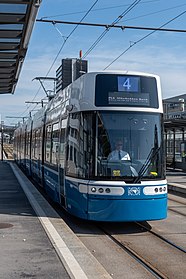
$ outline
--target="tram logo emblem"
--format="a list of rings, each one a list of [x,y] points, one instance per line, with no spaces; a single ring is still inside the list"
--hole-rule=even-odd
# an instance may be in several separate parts
[[[140,187],[129,187],[128,190],[128,195],[130,195],[135,196],[140,195]]]

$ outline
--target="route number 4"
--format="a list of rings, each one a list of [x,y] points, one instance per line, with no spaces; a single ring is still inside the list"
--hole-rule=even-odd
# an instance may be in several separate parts
[[[130,90],[131,86],[130,82],[130,78],[127,78],[123,84],[123,86],[126,90]]]

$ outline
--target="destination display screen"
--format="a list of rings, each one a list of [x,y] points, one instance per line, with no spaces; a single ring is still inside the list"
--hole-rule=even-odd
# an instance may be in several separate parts
[[[118,91],[131,92],[139,92],[139,85],[140,79],[139,77],[129,76],[119,76],[117,77],[118,85]]]
[[[145,107],[149,107],[158,108],[158,98],[156,80],[154,77],[122,75],[104,74],[100,74],[96,76],[95,106],[128,106]]]

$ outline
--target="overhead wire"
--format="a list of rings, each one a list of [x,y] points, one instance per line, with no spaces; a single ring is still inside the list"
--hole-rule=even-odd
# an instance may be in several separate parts
[[[67,41],[75,31],[78,27],[79,25],[77,24],[69,34],[66,38],[62,38],[65,40],[64,41],[59,50],[50,67],[45,76],[46,77],[47,77],[54,65],[59,56]],[[79,22],[80,24],[84,19],[90,12],[97,3],[100,0],[96,0],[85,14],[81,19]],[[34,101],[38,94],[41,88],[41,86],[40,86],[33,99],[31,100]],[[30,107],[31,105],[23,112],[26,113]],[[53,23],[54,27],[55,25],[55,20]],[[22,112],[21,116],[23,114]],[[37,105],[34,107],[35,108]]]
[[[141,18],[147,17],[153,15],[161,13],[172,10],[182,7],[186,6],[186,4],[181,4],[183,5],[179,5],[171,7],[164,9],[149,13],[141,15],[140,15],[136,17],[125,19],[125,20],[120,22],[120,23],[129,21],[134,20]]]
[[[159,30],[163,27],[167,25],[171,22],[182,16],[182,15],[186,13],[186,10],[176,16],[170,20],[163,24],[155,30],[154,30],[141,38],[135,42],[129,44],[131,45],[127,48],[118,56],[110,63],[102,70],[105,70],[107,69],[122,56],[130,49],[135,45],[139,43],[151,35]]]
[[[68,13],[63,14],[53,15],[41,17],[41,19],[53,18],[58,17],[66,16],[71,15],[81,14],[87,11],[84,10],[82,11],[80,11]],[[125,4],[123,5],[118,5],[107,7],[92,9],[91,12],[95,12],[99,11],[106,10],[114,9],[128,6],[130,4]],[[153,2],[158,2],[161,0],[151,0],[147,1],[142,1],[141,4]]]
[[[57,54],[47,73],[46,76],[47,77],[53,67],[63,48],[67,41],[75,31],[78,28],[79,24],[77,24],[66,38],[65,40],[64,38],[64,41]],[[89,14],[92,9],[97,3],[100,0],[96,0],[86,13],[79,22],[80,23],[82,22],[85,17]],[[52,23],[55,24],[55,21]]]
[[[96,46],[108,32],[109,31],[111,27],[107,28],[106,28],[96,40],[91,46],[85,53],[82,58],[83,59],[87,57],[88,55]],[[140,4],[138,3],[142,1],[140,0],[135,0],[126,10],[113,21],[111,25],[115,25],[126,15],[138,4]]]
[[[56,20],[58,21],[54,21],[57,23],[71,25],[76,25],[78,24],[82,26],[100,27],[106,28],[107,29],[111,28],[115,28],[123,30],[128,29],[148,30],[164,31],[169,32],[180,32],[185,33],[186,31],[186,29],[181,29],[161,28],[161,29],[153,27],[138,26],[120,25],[118,24],[116,25],[104,23],[99,23],[83,22],[79,23],[81,22],[70,21],[66,21]],[[37,19],[38,22],[49,23],[53,23],[53,20]],[[57,30],[63,38],[67,38],[66,37],[62,35],[62,34],[58,28],[56,28]]]

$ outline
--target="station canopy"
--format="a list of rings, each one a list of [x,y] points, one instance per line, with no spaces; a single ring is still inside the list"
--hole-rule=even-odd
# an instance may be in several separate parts
[[[27,50],[30,37],[36,17],[39,6],[40,6],[41,0],[0,0],[0,94],[13,94],[15,90],[16,85]]]

